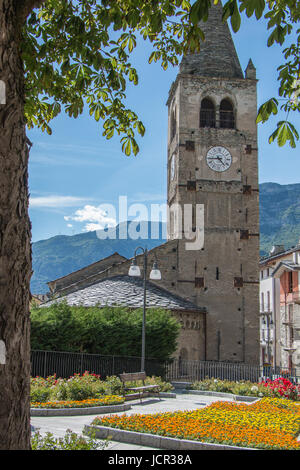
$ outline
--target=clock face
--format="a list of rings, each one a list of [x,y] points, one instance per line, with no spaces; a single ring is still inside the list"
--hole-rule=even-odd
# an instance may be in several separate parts
[[[225,171],[230,168],[230,167],[232,163],[232,157],[229,151],[225,148],[221,146],[216,146],[211,148],[210,148],[208,152],[207,151],[206,159],[208,166],[213,170],[218,172],[222,172]]]

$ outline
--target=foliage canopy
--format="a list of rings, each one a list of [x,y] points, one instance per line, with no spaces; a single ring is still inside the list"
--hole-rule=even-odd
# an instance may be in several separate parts
[[[130,310],[126,308],[70,307],[64,302],[58,302],[48,307],[33,307],[31,311],[31,349],[36,350],[65,351],[107,355],[132,356],[139,357],[141,353],[142,309]],[[179,332],[179,323],[168,311],[161,309],[148,309],[146,317],[146,356],[150,358],[156,358],[163,361],[171,357],[176,349],[176,342]]]
[[[182,54],[199,50],[205,37],[199,26],[199,21],[206,21],[213,0],[197,0],[193,3],[187,0],[47,0],[34,2],[41,8],[32,10],[23,29],[22,48],[26,81],[26,98],[25,113],[28,127],[37,126],[51,134],[50,121],[63,110],[71,117],[76,117],[83,112],[84,106],[88,106],[89,113],[96,121],[103,120],[103,134],[108,140],[116,133],[121,136],[122,151],[127,155],[137,154],[139,149],[135,134],[145,135],[145,127],[135,112],[125,107],[126,87],[128,81],[138,85],[138,72],[130,61],[130,55],[137,45],[140,36],[151,43],[153,49],[148,59],[149,63],[159,61],[164,69],[171,65],[177,65]],[[276,43],[282,46],[299,21],[300,11],[297,0],[227,0],[223,7],[223,20],[229,19],[234,32],[239,31],[242,15],[267,18],[270,34],[267,41],[269,47]],[[287,114],[286,120],[278,122],[277,127],[270,137],[270,142],[276,140],[280,146],[288,141],[293,148],[299,136],[294,126],[287,120],[290,111],[300,111],[300,90],[299,61],[300,33],[298,28],[296,42],[283,49],[284,63],[278,67],[280,106]],[[273,96],[259,108],[257,122],[264,122],[278,113],[279,101]]]

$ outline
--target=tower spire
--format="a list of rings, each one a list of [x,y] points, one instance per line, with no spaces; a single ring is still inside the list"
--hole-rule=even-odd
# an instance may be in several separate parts
[[[221,0],[219,0],[218,4],[210,6],[208,20],[199,24],[205,35],[205,41],[201,42],[199,52],[184,56],[180,65],[180,73],[201,75],[207,77],[236,78],[244,78],[240,63],[236,51],[227,22],[222,22],[222,5]]]

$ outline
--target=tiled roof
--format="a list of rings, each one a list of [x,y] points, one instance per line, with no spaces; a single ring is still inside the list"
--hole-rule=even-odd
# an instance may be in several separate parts
[[[143,305],[143,298],[144,292],[142,279],[119,275],[111,278],[107,278],[87,287],[54,300],[45,303],[41,306],[46,307],[56,302],[64,300],[71,306],[83,306],[88,307],[97,306],[101,307],[108,306],[125,306],[131,308],[141,308]],[[169,310],[202,311],[204,310],[191,302],[181,297],[177,296],[162,288],[155,285],[147,280],[147,284],[146,307],[153,307],[164,308]]]

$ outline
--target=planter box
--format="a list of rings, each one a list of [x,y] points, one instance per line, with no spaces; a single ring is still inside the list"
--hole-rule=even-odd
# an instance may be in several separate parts
[[[152,447],[161,450],[237,450],[258,450],[256,449],[232,446],[220,444],[213,444],[190,440],[179,439],[144,433],[123,430],[102,426],[85,425],[83,433],[89,435],[90,431],[95,438],[104,439],[108,438],[113,441],[128,443],[143,446]]]
[[[119,405],[108,405],[92,407],[80,408],[31,408],[30,413],[31,416],[66,416],[102,414],[112,413],[116,413],[124,411],[131,409],[131,405],[127,404],[121,404]]]

